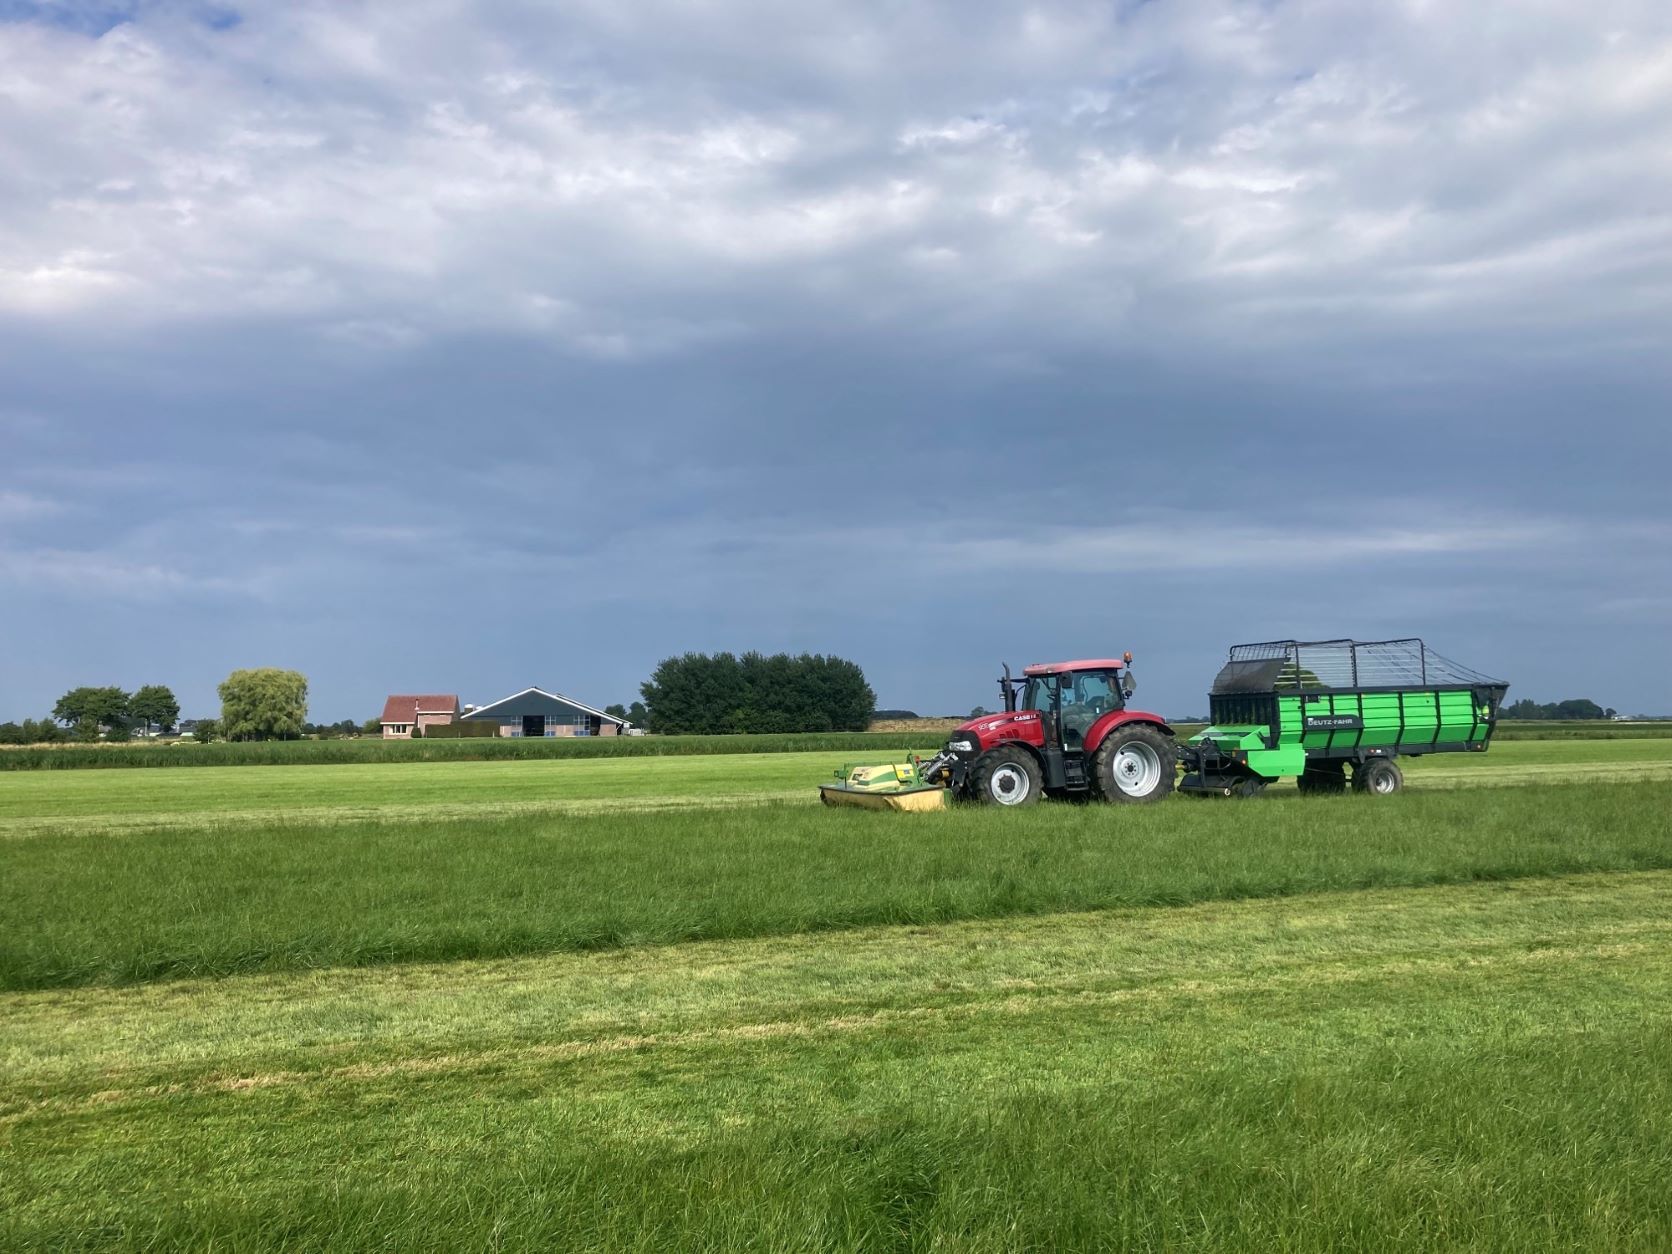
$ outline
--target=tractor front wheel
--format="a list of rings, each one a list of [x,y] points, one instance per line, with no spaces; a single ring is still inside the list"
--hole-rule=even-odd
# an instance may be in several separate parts
[[[1177,746],[1173,739],[1157,728],[1142,724],[1133,724],[1113,730],[1099,747],[1094,757],[1093,768],[1098,789],[1106,801],[1122,803],[1147,803],[1160,800],[1173,790],[1176,776]]]
[[[1395,762],[1385,759],[1372,759],[1357,766],[1353,776],[1353,790],[1373,795],[1389,795],[1401,789],[1403,784],[1403,773]]]
[[[1043,787],[1042,773],[1037,759],[1025,749],[1007,745],[991,749],[979,759],[972,773],[972,786],[975,797],[980,803],[1007,806],[1022,806],[1034,804],[1039,800]]]

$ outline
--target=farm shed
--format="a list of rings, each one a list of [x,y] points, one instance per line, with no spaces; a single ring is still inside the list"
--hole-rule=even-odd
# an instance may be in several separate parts
[[[621,719],[562,695],[532,687],[493,703],[470,711],[462,716],[462,721],[497,723],[499,735],[509,737],[540,736],[591,736],[620,734],[627,724]]]
[[[457,720],[460,708],[458,697],[453,694],[426,694],[422,695],[391,695],[387,698],[381,719],[383,739],[411,738],[415,729],[438,724],[449,724]]]

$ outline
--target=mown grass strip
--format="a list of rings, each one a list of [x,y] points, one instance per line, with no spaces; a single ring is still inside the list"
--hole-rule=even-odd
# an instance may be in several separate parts
[[[1662,907],[1672,876],[1654,873],[1408,889],[510,961],[363,972],[334,971],[0,997],[0,1239],[9,1249],[98,1245],[116,1248],[1051,1249],[1134,1247],[1341,1249],[1663,1248],[1672,1236],[1672,1127],[1672,931]]]
[[[1636,954],[1672,947],[1671,872],[1648,870],[1308,895],[900,926],[490,960],[241,974],[220,979],[0,993],[0,1117],[14,1117],[44,1099],[127,1100],[173,1085],[226,1091],[423,1066],[475,1068],[501,1055],[674,1046],[714,1033],[762,1034],[879,1024],[891,1014],[926,1016],[1073,998],[1161,1000],[1177,997],[1181,979],[1223,989],[1347,981],[1394,968],[1485,966],[1580,950]]]
[[[850,758],[844,753],[813,753],[539,761],[426,763],[395,771],[367,765],[249,770],[234,768],[131,772],[52,772],[0,777],[0,830],[9,820],[114,817],[125,820],[152,815],[258,811],[395,810],[407,816],[435,805],[457,813],[472,806],[491,808],[519,802],[645,801],[660,805],[794,791],[816,802],[816,786]]]
[[[728,810],[442,822],[215,826],[132,834],[22,837],[0,842],[0,988],[46,987],[332,965],[446,960],[1072,910],[1290,894],[1304,891],[1672,867],[1672,783],[1629,783],[1613,786],[1408,792],[1396,798],[1270,796],[1242,804],[1175,801],[1152,807],[1054,804],[1017,812],[967,808],[927,816],[770,806]]]

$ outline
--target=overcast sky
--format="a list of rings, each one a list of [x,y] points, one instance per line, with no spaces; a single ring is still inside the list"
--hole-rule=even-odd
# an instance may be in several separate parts
[[[310,676],[313,718],[367,717],[390,691],[452,691],[479,703],[535,683],[596,704],[630,700],[660,657],[688,650],[824,651],[858,660],[885,704],[941,714],[994,703],[996,665],[1133,650],[1143,703],[1173,716],[1195,712],[1228,644],[1276,637],[1411,636],[1540,700],[1586,695],[1624,710],[1672,711],[1672,8],[1664,0],[933,4],[695,0],[222,4],[0,0],[0,719],[43,715],[71,685],[169,683],[191,716],[215,713],[214,687],[232,667],[280,664]]]

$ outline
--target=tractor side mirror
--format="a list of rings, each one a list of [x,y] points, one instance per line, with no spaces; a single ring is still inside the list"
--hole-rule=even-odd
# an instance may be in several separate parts
[[[1135,679],[1130,672],[1124,672],[1121,687],[1122,692],[1124,697],[1129,699],[1134,693],[1136,685]]]

